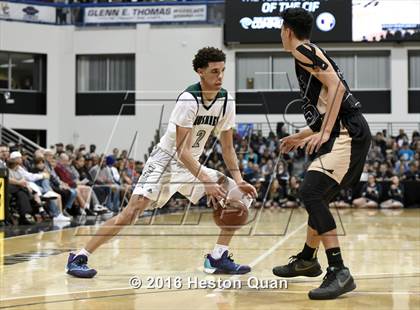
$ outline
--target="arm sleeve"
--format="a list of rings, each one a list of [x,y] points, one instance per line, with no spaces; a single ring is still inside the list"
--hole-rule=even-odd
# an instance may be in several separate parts
[[[170,117],[170,122],[181,127],[192,128],[195,120],[198,109],[198,104],[194,96],[187,92],[183,92],[185,93],[181,94],[177,101],[174,109]]]
[[[236,108],[236,104],[234,99],[228,93],[228,98],[225,115],[224,116],[219,126],[219,131],[226,131],[232,128],[235,128]]]
[[[41,173],[36,173],[38,174],[32,173],[31,173],[22,168],[19,168],[19,171],[27,181],[31,182],[35,182],[39,180],[43,179],[43,174]]]

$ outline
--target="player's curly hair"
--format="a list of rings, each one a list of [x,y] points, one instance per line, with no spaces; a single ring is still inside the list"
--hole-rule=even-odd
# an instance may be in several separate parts
[[[222,61],[225,62],[226,58],[226,57],[225,53],[221,50],[213,47],[206,47],[201,49],[200,49],[195,56],[193,60],[193,67],[195,72],[196,70],[196,73],[199,68],[204,68],[208,67],[209,62],[218,62]]]

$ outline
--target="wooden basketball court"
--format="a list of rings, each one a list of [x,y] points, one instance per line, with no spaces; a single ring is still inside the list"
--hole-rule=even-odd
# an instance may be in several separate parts
[[[307,215],[304,209],[290,210],[268,210],[255,214],[258,220],[243,228],[233,240],[231,249],[237,262],[249,264],[254,268],[251,273],[240,277],[210,276],[202,272],[203,256],[213,248],[218,230],[213,223],[210,212],[206,210],[187,214],[169,214],[152,218],[143,218],[135,225],[124,229],[121,234],[106,244],[90,257],[90,266],[98,269],[98,275],[93,279],[78,279],[67,275],[64,270],[69,250],[81,248],[97,227],[80,227],[3,239],[0,247],[1,259],[1,273],[0,308],[25,309],[316,309],[420,309],[420,210],[333,210],[338,223],[345,262],[355,278],[357,287],[355,291],[332,301],[310,301],[306,292],[319,285],[322,278],[295,278],[288,281],[287,288],[256,288],[248,283],[250,276],[263,283],[271,283],[279,279],[272,275],[271,270],[274,265],[287,263],[288,257],[298,252],[304,244]],[[195,288],[186,281],[217,281],[219,277],[227,283],[241,283],[242,288]],[[134,276],[142,280],[143,286],[138,289],[131,288],[128,280]],[[324,272],[327,265],[325,255],[322,248],[318,255]],[[149,277],[153,278],[155,288],[147,288]],[[161,289],[157,288],[160,280],[166,285]]]

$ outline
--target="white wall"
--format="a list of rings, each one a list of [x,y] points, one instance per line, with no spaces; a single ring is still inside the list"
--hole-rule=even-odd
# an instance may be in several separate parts
[[[84,143],[96,143],[99,151],[105,150],[106,146],[128,148],[135,131],[138,131],[139,139],[134,153],[139,159],[147,149],[159,124],[161,108],[164,104],[163,122],[167,122],[173,103],[143,101],[146,99],[176,98],[179,92],[198,80],[192,69],[192,59],[196,51],[203,46],[214,46],[225,49],[227,56],[227,69],[225,79],[225,87],[233,93],[235,89],[235,52],[240,51],[278,51],[281,46],[241,47],[223,47],[222,27],[208,25],[192,26],[162,26],[140,25],[124,28],[89,28],[81,29],[70,26],[52,26],[0,21],[0,50],[5,51],[47,53],[47,116],[5,115],[5,126],[14,128],[47,130],[47,143],[52,144],[58,141],[77,144]],[[142,101],[137,102],[136,115],[119,117],[113,116],[75,116],[75,108],[76,54],[111,54],[113,53],[134,53],[136,58],[136,98]],[[420,49],[420,45],[370,45],[331,44],[322,46],[329,49],[346,50],[379,49],[391,50],[392,115],[367,115],[368,120],[372,122],[420,122],[420,116],[407,113],[408,64],[407,59],[407,49]],[[266,122],[265,115],[238,115],[237,122]],[[269,115],[269,122],[283,121],[282,115]],[[295,115],[288,118],[292,121],[301,121],[303,117]]]

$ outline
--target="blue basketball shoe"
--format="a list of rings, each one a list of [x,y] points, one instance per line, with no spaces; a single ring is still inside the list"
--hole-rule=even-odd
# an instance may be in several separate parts
[[[69,254],[68,262],[66,267],[67,273],[73,276],[80,278],[92,278],[97,274],[96,270],[88,267],[87,264],[88,258],[84,255],[80,255],[76,256],[73,252]]]
[[[244,274],[248,273],[252,270],[249,266],[236,264],[232,258],[232,254],[228,255],[228,251],[225,251],[220,259],[216,260],[209,254],[206,255],[204,263],[204,272],[211,274]]]

